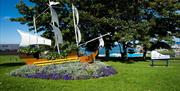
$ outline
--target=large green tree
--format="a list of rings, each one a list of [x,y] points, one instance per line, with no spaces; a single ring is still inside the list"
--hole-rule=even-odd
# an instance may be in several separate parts
[[[80,22],[79,26],[82,33],[82,43],[96,37],[100,34],[104,34],[110,32],[112,36],[108,36],[104,37],[105,43],[107,57],[109,52],[115,41],[125,44],[130,41],[139,40],[143,44],[150,45],[149,40],[156,35],[160,36],[160,39],[167,39],[168,31],[172,32],[171,33],[170,37],[173,35],[179,36],[179,32],[175,29],[179,27],[179,15],[174,12],[179,9],[179,4],[177,0],[54,0],[60,2],[60,4],[54,7],[58,14],[60,23],[60,30],[62,31],[64,40],[66,41],[65,44],[75,44],[74,30],[73,25],[71,5],[74,4],[79,11],[80,17]],[[13,21],[21,22],[23,24],[27,24],[30,30],[34,29],[32,20],[34,15],[38,16],[38,15],[48,7],[49,0],[30,0],[30,2],[34,3],[34,6],[28,6],[21,0],[16,6],[20,14],[22,14],[22,17],[10,19]],[[53,39],[53,34],[51,31],[51,26],[49,25],[50,21],[50,14],[48,10],[41,15],[37,20],[38,31],[45,31],[43,36]],[[92,50],[96,50],[98,45],[98,41],[94,41],[93,43],[89,43],[86,45],[87,49]]]
[[[158,35],[158,39],[160,40],[164,39],[166,40],[171,37],[169,35],[170,33],[172,37],[173,36],[180,37],[180,31],[177,29],[180,28],[180,14],[176,12],[176,11],[180,10],[180,4],[178,0],[149,0],[143,3],[146,11],[145,15],[147,16],[147,20],[149,20],[153,21],[152,25],[151,28],[152,26],[150,33],[150,34],[153,38],[155,34]]]
[[[114,35],[114,32],[119,30],[118,28],[121,24],[121,17],[127,18],[127,20],[129,15],[125,17],[128,13],[127,12],[132,3],[131,1],[126,1],[122,0],[118,1],[107,0],[103,1],[99,0],[93,0],[89,1],[85,0],[84,1],[76,0],[56,0],[60,2],[60,5],[54,7],[57,11],[58,13],[61,26],[60,28],[63,33],[63,38],[64,36],[65,41],[70,42],[75,41],[73,27],[72,14],[71,10],[71,6],[72,2],[78,9],[80,14],[80,22],[79,26],[83,36],[87,36],[83,38],[83,42],[96,37],[99,36],[100,33],[103,34],[110,32]],[[13,18],[10,20],[20,22],[23,24],[27,24],[30,28],[30,30],[34,30],[32,19],[35,14],[37,16],[47,8],[48,0],[31,0],[29,1],[35,4],[34,6],[28,6],[22,1],[19,2],[16,6],[20,14],[22,14],[22,17],[18,18]],[[50,20],[50,14],[49,12],[45,12],[37,19],[36,23],[38,28],[38,31],[45,31],[43,35],[48,38],[52,39],[52,35],[51,28],[49,24]],[[105,45],[106,49],[109,50],[113,44],[114,40],[112,40],[111,36],[108,36],[104,38],[106,44]],[[94,43],[89,43],[87,46],[89,47],[86,49],[91,49],[95,50],[97,46],[97,42],[95,40],[96,47],[94,47]],[[124,15],[120,14],[122,13],[126,15]],[[70,39],[69,35],[70,36],[72,37]]]

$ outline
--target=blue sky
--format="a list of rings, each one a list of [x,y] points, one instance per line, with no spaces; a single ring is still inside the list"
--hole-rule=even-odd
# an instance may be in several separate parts
[[[18,29],[26,31],[28,30],[28,27],[25,25],[21,25],[20,23],[16,22],[12,22],[8,19],[14,17],[20,17],[21,15],[19,14],[17,9],[16,8],[16,4],[20,1],[18,0],[0,0],[0,44],[19,44],[20,42],[20,36],[16,30]],[[26,4],[31,5],[33,4],[27,1],[29,0],[24,0]]]

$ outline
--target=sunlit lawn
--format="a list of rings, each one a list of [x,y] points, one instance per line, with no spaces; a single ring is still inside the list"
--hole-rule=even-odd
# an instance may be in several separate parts
[[[180,91],[180,60],[170,60],[169,67],[163,66],[166,63],[162,61],[158,62],[154,62],[156,63],[154,64],[159,66],[150,67],[150,62],[137,62],[129,64],[125,63],[117,62],[108,61],[110,62],[104,62],[114,67],[118,72],[116,75],[108,77],[96,79],[82,80],[73,80],[69,81],[63,80],[53,80],[33,79],[27,78],[13,77],[9,76],[9,72],[12,70],[16,69],[24,65],[21,60],[19,60],[17,56],[0,56],[0,91]]]

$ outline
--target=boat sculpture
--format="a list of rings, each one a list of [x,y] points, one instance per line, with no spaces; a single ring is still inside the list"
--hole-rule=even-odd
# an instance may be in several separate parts
[[[40,66],[52,64],[62,63],[69,62],[78,62],[76,61],[85,62],[90,62],[88,63],[95,61],[96,55],[98,54],[98,50],[89,55],[84,55],[80,56],[76,55],[68,55],[67,58],[63,59],[61,58],[53,60],[43,59],[37,59],[32,57],[26,58],[28,57],[22,57],[23,60],[25,60],[27,64],[34,64]],[[27,33],[20,30],[17,30],[21,36],[21,41],[20,46],[38,45],[40,44],[42,45],[46,45],[51,46],[51,40],[37,35],[36,24],[35,20],[37,19],[35,18],[32,20],[34,21],[34,25],[36,34],[34,35],[27,32]],[[49,6],[48,4],[51,14],[51,21],[50,25],[51,25],[53,30],[51,31],[54,33],[55,45],[57,48],[59,54],[60,54],[59,45],[62,44],[63,44],[63,37],[61,32],[59,28],[59,23],[58,16],[56,12],[53,8],[53,7],[51,6],[56,5],[60,3],[58,2],[49,1]],[[77,9],[72,3],[72,11],[73,17],[74,27],[76,42],[77,47],[81,47],[81,46],[91,42],[98,39],[99,41],[99,48],[104,46],[104,44],[103,37],[109,35],[110,33],[105,34],[98,37],[90,40],[82,44],[80,44],[81,40],[81,35],[80,30],[78,26],[79,22],[79,14]]]

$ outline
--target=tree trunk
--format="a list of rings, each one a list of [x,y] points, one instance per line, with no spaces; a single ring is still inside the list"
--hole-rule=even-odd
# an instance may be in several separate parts
[[[38,51],[35,53],[33,53],[33,57],[37,59],[39,59],[39,52]]]
[[[148,52],[143,52],[143,60],[146,60],[146,53]]]
[[[133,48],[137,47],[136,46],[135,42],[136,40],[134,38],[133,43]]]
[[[127,50],[125,42],[122,42],[123,48],[123,52],[121,52],[121,56],[123,60],[126,60],[127,58],[127,51],[125,50]]]
[[[107,61],[109,59],[109,55],[110,55],[109,49],[105,49],[106,59]]]
[[[147,48],[145,43],[143,46],[143,59],[146,60]]]

